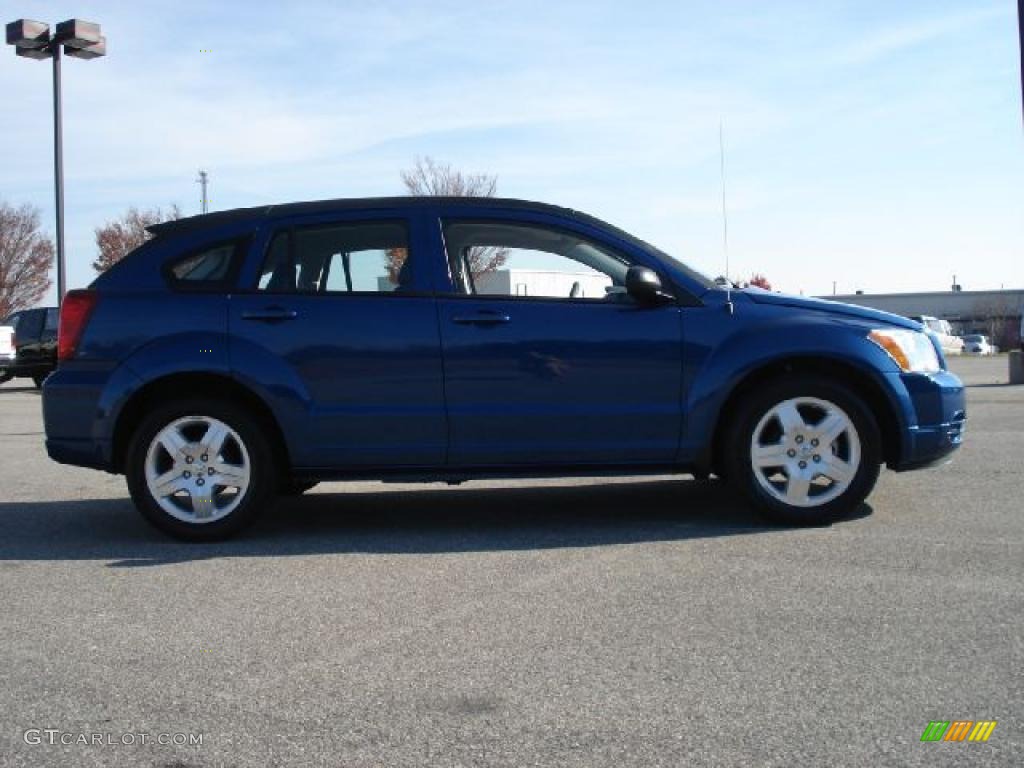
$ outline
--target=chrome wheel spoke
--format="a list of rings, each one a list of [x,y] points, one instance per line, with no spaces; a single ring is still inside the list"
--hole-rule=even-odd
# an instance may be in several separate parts
[[[175,468],[152,480],[150,486],[155,495],[162,497],[170,496],[181,490],[185,490],[185,481],[180,470]]]
[[[229,435],[229,428],[221,422],[216,421],[210,424],[204,436],[200,441],[201,446],[212,462],[220,454],[225,442]]]
[[[849,422],[845,415],[835,411],[831,411],[814,429],[823,447],[830,446],[849,426]]]
[[[159,434],[158,439],[160,443],[170,456],[175,460],[180,456],[184,455],[188,444],[177,428],[167,428]]]
[[[211,465],[214,470],[214,475],[210,478],[212,483],[230,487],[242,488],[248,484],[249,476],[248,470],[244,467],[222,463],[218,463]]]
[[[775,467],[786,466],[789,460],[785,446],[782,442],[768,445],[759,445],[754,449],[753,460],[756,467]]]
[[[774,410],[774,414],[783,428],[784,433],[788,435],[807,427],[803,418],[799,412],[794,401],[787,401],[778,405]]]
[[[788,502],[795,505],[802,506],[806,505],[809,497],[810,485],[810,480],[804,473],[794,473],[789,476],[786,486],[785,496]]]
[[[851,483],[856,473],[855,468],[848,463],[837,457],[833,456],[825,460],[819,472],[836,483],[845,484]]]

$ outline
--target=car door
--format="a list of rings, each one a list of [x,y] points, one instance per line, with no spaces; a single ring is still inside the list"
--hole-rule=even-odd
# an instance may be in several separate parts
[[[440,248],[446,255],[448,285],[439,302],[449,428],[449,461],[455,466],[492,466],[669,464],[676,455],[682,421],[681,362],[682,316],[678,305],[640,306],[622,288],[627,268],[644,260],[624,243],[612,243],[597,232],[551,217],[522,218],[525,214],[454,207],[442,210]]]
[[[242,279],[248,284],[229,301],[233,372],[274,402],[295,466],[335,468],[433,466],[444,464],[447,437],[439,336],[435,303],[430,288],[429,251],[423,247],[420,219],[390,211],[362,211],[276,221],[263,228],[255,241],[251,261],[259,266],[254,272],[248,264]]]

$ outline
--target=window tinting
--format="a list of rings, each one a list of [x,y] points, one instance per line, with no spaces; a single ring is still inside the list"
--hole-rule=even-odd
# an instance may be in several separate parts
[[[304,228],[278,233],[271,242],[258,283],[259,290],[316,293],[332,292],[353,293],[398,292],[412,290],[412,277],[406,227],[400,222],[369,222]]]
[[[614,301],[625,297],[624,281],[630,262],[619,254],[570,232],[532,225],[476,221],[452,221],[444,226],[444,236],[452,274],[460,291],[467,294]]]
[[[220,282],[226,278],[237,246],[236,243],[228,243],[211,248],[189,256],[171,265],[171,273],[175,280],[189,283]]]

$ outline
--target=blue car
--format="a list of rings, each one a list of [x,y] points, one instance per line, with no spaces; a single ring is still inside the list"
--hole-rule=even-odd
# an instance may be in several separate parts
[[[44,382],[43,399],[47,451],[55,461],[123,474],[138,510],[161,531],[186,540],[223,539],[250,522],[276,493],[299,494],[321,480],[351,478],[457,482],[472,478],[665,473],[716,474],[738,488],[761,514],[787,524],[821,524],[842,518],[861,505],[875,484],[882,464],[899,471],[936,463],[959,447],[966,417],[963,385],[947,368],[936,339],[913,321],[865,308],[753,290],[729,290],[628,233],[574,210],[510,199],[394,198],[297,203],[219,212],[152,226],[153,238],[63,303],[59,329],[59,368]]]

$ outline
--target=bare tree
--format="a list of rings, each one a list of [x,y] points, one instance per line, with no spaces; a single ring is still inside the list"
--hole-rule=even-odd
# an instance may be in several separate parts
[[[489,174],[466,174],[447,164],[440,164],[428,157],[417,157],[413,168],[401,171],[401,179],[408,195],[422,197],[450,196],[455,197],[494,197],[497,190],[497,177]],[[507,262],[508,249],[497,247],[473,247],[466,256],[474,281],[480,276],[497,270]],[[386,261],[390,281],[397,284],[399,273],[407,257],[406,248],[396,248],[388,251]]]
[[[34,306],[41,300],[51,285],[49,272],[54,256],[54,246],[51,240],[40,232],[39,209],[26,204],[16,208],[0,201],[0,321],[13,312]]]
[[[162,222],[181,218],[181,212],[177,205],[172,205],[166,213],[160,207],[140,211],[133,206],[119,218],[108,222],[104,226],[95,228],[95,239],[99,254],[92,266],[98,272],[104,272],[122,259],[127,254],[144,243],[149,237],[145,227]]]
[[[497,177],[486,174],[465,174],[447,164],[439,164],[429,157],[417,157],[413,168],[401,171],[401,177],[408,194],[414,196],[494,197],[497,189]]]

